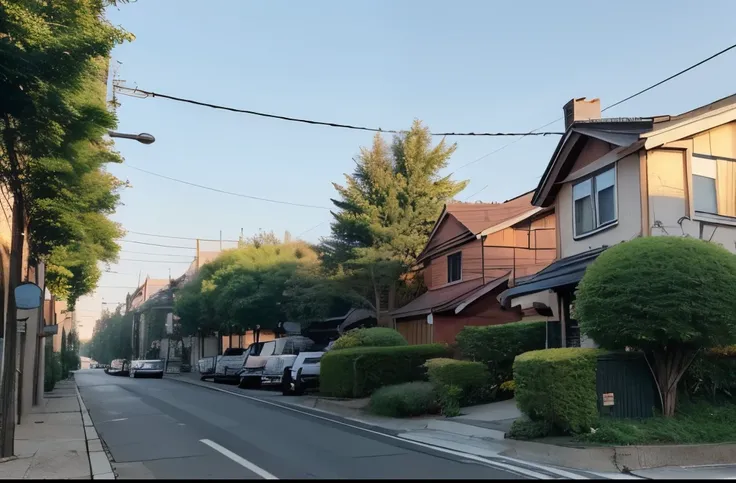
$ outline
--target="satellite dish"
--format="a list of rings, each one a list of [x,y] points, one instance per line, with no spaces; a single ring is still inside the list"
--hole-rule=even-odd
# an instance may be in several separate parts
[[[34,283],[26,282],[28,283],[23,283],[16,287],[14,294],[17,309],[36,309],[40,307],[41,303],[42,289]]]

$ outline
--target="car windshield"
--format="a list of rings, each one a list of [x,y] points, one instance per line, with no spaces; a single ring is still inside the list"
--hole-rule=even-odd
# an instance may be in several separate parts
[[[242,356],[245,352],[248,349],[242,348],[227,348],[223,354],[223,356]]]

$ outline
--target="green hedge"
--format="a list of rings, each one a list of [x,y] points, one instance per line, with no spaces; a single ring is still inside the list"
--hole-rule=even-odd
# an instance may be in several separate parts
[[[418,381],[383,387],[377,390],[371,397],[369,408],[372,413],[383,416],[394,417],[410,417],[436,413],[439,409],[435,388],[433,384],[429,382]]]
[[[433,383],[440,393],[445,393],[449,387],[457,387],[459,391],[457,403],[460,407],[487,402],[490,398],[490,388],[491,384],[489,371],[483,363],[477,362],[455,360],[447,358],[429,359],[425,364],[429,381]]]
[[[491,373],[494,385],[499,385],[504,382],[512,379],[512,368],[515,356],[529,351],[544,349],[546,345],[546,322],[536,322],[515,322],[501,325],[489,326],[470,326],[463,329],[456,338],[459,350],[463,358],[483,363],[487,365]]]
[[[516,357],[513,367],[516,403],[519,408],[531,421],[544,422],[550,429],[564,433],[588,432],[598,419],[596,380],[597,357],[606,352],[598,349],[574,348],[563,348],[533,351],[522,354]]]
[[[448,356],[450,347],[440,344],[391,347],[361,347],[327,352],[320,361],[320,392],[326,395],[336,397],[361,397],[368,396],[380,387],[420,380],[424,378],[424,369],[422,365],[429,359]]]
[[[61,379],[62,367],[60,354],[53,352],[50,343],[45,347],[44,380],[44,392],[52,392],[56,383]]]
[[[375,347],[404,346],[408,344],[402,335],[396,330],[384,327],[374,327],[372,328],[361,328],[348,331],[336,340],[331,350],[338,350],[359,347]]]
[[[736,345],[708,350],[698,355],[683,377],[683,384],[689,396],[694,399],[705,397],[713,402],[736,402]]]

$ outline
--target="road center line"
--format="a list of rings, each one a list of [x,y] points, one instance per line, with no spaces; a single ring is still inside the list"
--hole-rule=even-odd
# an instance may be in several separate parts
[[[223,393],[277,407],[318,419],[324,420],[336,424],[352,428],[383,437],[426,448],[435,451],[450,454],[482,463],[509,471],[509,472],[535,479],[551,479],[554,477],[545,475],[523,468],[480,457],[473,454],[452,450],[437,446],[410,440],[396,436],[350,424],[340,421],[298,409],[287,405],[281,404],[255,397],[215,387],[212,387],[181,381],[183,383]],[[555,475],[555,469],[550,468],[545,470]]]
[[[208,446],[256,474],[264,479],[277,480],[278,478],[261,468],[238,455],[218,444],[208,439],[201,439],[200,442]]]

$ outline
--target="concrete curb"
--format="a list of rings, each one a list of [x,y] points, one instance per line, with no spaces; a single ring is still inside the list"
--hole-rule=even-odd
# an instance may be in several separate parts
[[[75,381],[75,389],[83,421],[89,462],[92,479],[117,479],[106,453],[85,405]]]

